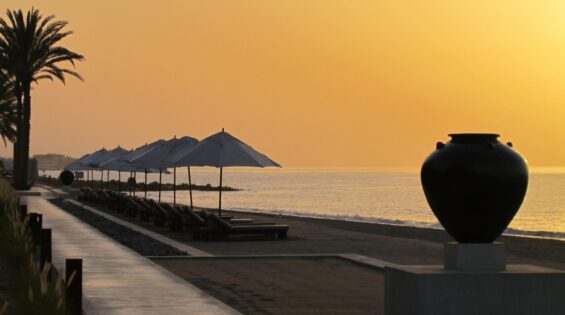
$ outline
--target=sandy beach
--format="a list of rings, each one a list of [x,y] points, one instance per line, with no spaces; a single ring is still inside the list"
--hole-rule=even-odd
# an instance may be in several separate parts
[[[384,274],[375,268],[364,267],[346,260],[331,257],[287,258],[278,257],[276,258],[237,258],[161,259],[155,259],[157,263],[244,314],[379,314],[383,312],[384,282]]]
[[[451,240],[445,231],[422,228],[315,218],[299,217],[271,214],[234,211],[222,211],[239,218],[249,218],[259,222],[274,222],[291,226],[287,240],[241,239],[233,239],[229,241],[194,241],[190,232],[171,232],[168,228],[156,227],[149,223],[110,210],[97,207],[116,216],[200,249],[216,255],[266,255],[289,254],[359,254],[398,264],[441,264],[443,257],[443,244]],[[560,240],[515,236],[502,236],[498,241],[505,242],[507,249],[508,263],[532,264],[565,270],[565,242]]]
[[[239,238],[226,241],[194,241],[190,232],[172,232],[167,228],[156,226],[96,205],[97,209],[211,254],[216,257],[175,257],[157,254],[150,257],[157,263],[225,303],[246,314],[382,314],[384,309],[384,270],[341,258],[339,254],[357,254],[396,264],[424,265],[429,264],[442,264],[443,246],[450,238],[444,231],[420,228],[348,221],[231,211],[224,212],[239,218],[250,218],[258,222],[275,222],[290,225],[288,240],[271,240],[247,238]],[[514,264],[530,264],[565,270],[565,242],[558,240],[512,236],[503,236],[498,240],[505,243],[507,248],[507,262]]]
[[[244,254],[249,251],[268,254],[277,251],[283,253],[354,253],[376,258],[398,264],[441,264],[443,257],[443,243],[453,241],[445,231],[431,229],[412,227],[360,222],[266,214],[256,214],[232,211],[233,216],[250,218],[260,221],[274,222],[288,224],[291,228],[288,242],[254,242],[252,249],[237,242],[229,242],[229,246],[223,246],[227,242],[193,243],[196,247],[201,246],[207,250],[213,252],[237,254]],[[497,240],[506,244],[508,262],[540,265],[565,270],[565,241],[532,237],[512,236],[505,235]]]

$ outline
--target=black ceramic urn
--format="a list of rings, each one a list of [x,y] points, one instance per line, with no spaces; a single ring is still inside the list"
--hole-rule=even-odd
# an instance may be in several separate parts
[[[65,170],[60,173],[59,179],[63,185],[68,186],[72,184],[74,180],[74,175],[71,171]]]
[[[512,148],[512,143],[504,144],[498,141],[499,134],[450,134],[451,140],[447,144],[437,143],[436,149],[424,162],[421,172],[421,179],[426,198],[433,212],[448,233],[459,243],[490,243],[496,240],[505,230],[519,209],[525,196],[528,184],[528,169],[526,160]]]

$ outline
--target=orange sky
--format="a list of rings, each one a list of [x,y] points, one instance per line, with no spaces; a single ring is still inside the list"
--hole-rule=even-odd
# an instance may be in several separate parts
[[[64,0],[26,1],[3,0],[2,8],[38,8],[43,12],[69,21],[74,34],[63,44],[87,56],[87,61],[77,67],[87,81],[70,80],[67,85],[42,81],[32,94],[32,154],[53,152],[79,156],[103,146],[113,147],[119,144],[128,148],[161,138],[190,135],[200,139],[223,128],[286,166],[402,166],[417,167],[434,148],[437,140],[445,140],[450,132],[499,132],[529,159],[530,165],[565,165],[565,3],[561,1],[471,1],[278,0],[78,1]]]

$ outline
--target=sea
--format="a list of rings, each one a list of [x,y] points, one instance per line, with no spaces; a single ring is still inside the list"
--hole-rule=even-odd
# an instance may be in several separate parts
[[[223,184],[241,190],[222,192],[222,208],[227,209],[354,221],[369,222],[440,229],[440,225],[427,204],[421,185],[419,171],[415,169],[381,168],[376,169],[358,168],[294,168],[290,167],[261,169],[239,168],[223,168]],[[561,239],[565,239],[565,167],[530,168],[530,179],[527,194],[521,208],[505,233],[510,234]],[[219,170],[212,168],[191,168],[192,183],[200,185],[210,184],[217,187],[219,181]],[[193,201],[195,206],[218,208],[218,192],[193,191]],[[176,198],[177,203],[189,204],[189,191],[177,191]],[[177,183],[188,183],[186,168],[177,168]],[[163,201],[173,201],[173,191],[164,191],[161,197]],[[163,174],[162,183],[173,183],[173,173]],[[40,171],[40,175],[57,177],[61,171]],[[148,182],[158,181],[159,174],[148,174]],[[110,179],[118,179],[118,172],[110,172]],[[137,182],[144,182],[143,174],[136,174]],[[157,192],[148,192],[148,197],[157,199]],[[97,171],[94,178],[100,180],[101,171]],[[124,181],[130,175],[122,173],[121,177]]]

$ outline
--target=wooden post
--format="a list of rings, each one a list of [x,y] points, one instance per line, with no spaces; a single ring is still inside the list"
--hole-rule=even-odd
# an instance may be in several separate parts
[[[134,178],[133,185],[133,195],[135,198],[136,190],[136,184],[137,186],[136,177],[136,171],[134,171],[133,174],[133,180]]]
[[[28,228],[30,229],[32,237],[33,243],[36,245],[40,245],[41,232],[42,224],[42,215],[37,213],[30,213],[29,215]]]
[[[66,284],[65,298],[66,314],[69,315],[82,315],[82,259],[66,259],[66,278],[65,276]]]
[[[147,198],[147,170],[146,168],[144,172],[145,174],[144,189],[144,198]]]
[[[221,214],[222,198],[222,183],[223,167],[220,167],[220,174],[219,191],[219,215],[221,218]]]
[[[189,190],[190,202],[190,206],[191,210],[195,210],[193,208],[192,189],[191,176],[190,166],[187,166],[188,172],[188,176]]]
[[[161,202],[161,193],[162,177],[162,171],[160,168],[159,173],[159,186],[158,201]]]
[[[20,217],[21,221],[24,221],[27,215],[28,209],[27,205],[20,205]]]
[[[52,230],[50,229],[42,229],[41,231],[41,235],[40,258],[40,263],[41,269],[42,271],[46,263],[51,263],[52,261]]]

